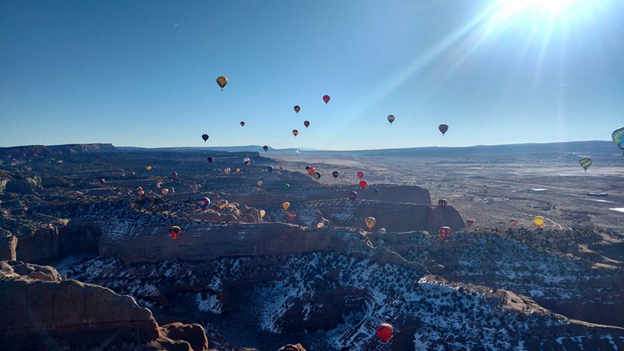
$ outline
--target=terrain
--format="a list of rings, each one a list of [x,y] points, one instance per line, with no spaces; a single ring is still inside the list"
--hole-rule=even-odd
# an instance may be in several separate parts
[[[0,311],[11,318],[0,324],[2,342],[36,348],[51,342],[61,348],[76,349],[105,344],[118,349],[275,350],[289,343],[308,350],[512,350],[615,350],[624,348],[624,213],[616,210],[624,207],[624,158],[609,142],[356,151],[263,150],[259,147],[166,149],[117,148],[107,144],[0,148]],[[396,332],[387,344],[378,340],[374,328],[383,321],[392,324]],[[595,162],[586,173],[578,164],[579,157],[591,157]],[[531,222],[535,215],[545,216],[547,225],[537,230]],[[451,227],[452,236],[444,241],[437,232],[441,226]],[[306,173],[307,164],[323,175],[317,182]],[[359,189],[357,171],[364,171],[367,189]],[[174,240],[168,233],[170,226],[180,226],[181,235]],[[202,210],[197,203],[199,197],[209,197],[211,205]],[[366,217],[376,217],[375,228],[365,227]],[[437,206],[438,199],[447,199],[448,206]],[[355,201],[348,198],[351,191],[359,193]],[[515,228],[508,225],[511,218],[519,222]]]

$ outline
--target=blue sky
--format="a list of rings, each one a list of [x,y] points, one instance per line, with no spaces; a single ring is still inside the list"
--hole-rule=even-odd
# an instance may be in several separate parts
[[[399,1],[292,1],[229,1],[1,1],[0,11],[0,146],[101,142],[109,142],[119,146],[202,146],[201,133],[210,134],[208,145],[269,145],[276,148],[303,147],[330,149],[360,149],[429,146],[451,146],[583,140],[608,140],[613,129],[624,126],[624,1],[614,0],[554,0],[559,8],[545,8],[536,0],[479,1],[473,0]],[[218,75],[226,75],[230,81],[223,93],[214,81]],[[436,128],[442,122],[451,128],[444,138]],[[333,97],[328,106],[321,100],[324,93]],[[397,117],[393,126],[385,120],[389,113]],[[292,107],[297,104],[303,108],[297,116]],[[290,132],[296,128],[301,132],[296,139]],[[304,119],[312,123],[307,130],[303,125]]]

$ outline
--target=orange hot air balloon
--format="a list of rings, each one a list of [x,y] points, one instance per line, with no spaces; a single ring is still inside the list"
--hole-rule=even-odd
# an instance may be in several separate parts
[[[323,97],[323,101],[327,104],[330,100],[332,98],[328,95],[324,95]]]
[[[307,129],[309,127],[310,123],[310,122],[306,120],[305,122],[304,120],[304,125]]]
[[[282,207],[285,209],[283,210],[288,210],[289,206],[290,208],[290,203],[288,202],[283,202]]]
[[[168,193],[170,191],[166,188],[164,189],[162,189],[162,193],[165,197]]]
[[[294,107],[294,111],[297,113],[299,113],[299,112],[301,109],[299,105],[295,105]]]
[[[535,216],[533,220],[533,221],[537,228],[541,228],[544,225],[545,219],[543,216]]]
[[[316,171],[314,167],[310,167],[307,171],[307,172],[309,175],[313,175],[315,172]]]
[[[377,336],[385,343],[386,342],[392,337],[393,333],[393,328],[390,324],[386,323],[382,323],[377,326],[376,331]]]
[[[366,180],[361,180],[359,183],[359,185],[361,189],[365,189],[366,188],[368,184]]]
[[[224,76],[219,76],[216,80],[217,83],[220,87],[222,91],[227,84],[228,83],[228,79]]]
[[[299,132],[298,131],[297,129],[294,129],[292,132],[295,137],[297,136]]]

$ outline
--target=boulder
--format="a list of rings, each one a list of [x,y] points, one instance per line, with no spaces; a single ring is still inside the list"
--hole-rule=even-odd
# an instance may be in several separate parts
[[[204,328],[198,324],[171,323],[160,327],[160,332],[161,336],[177,341],[186,341],[194,351],[201,351],[208,350],[209,344]]]
[[[22,193],[32,191],[42,187],[40,178],[34,178],[26,177],[24,178],[11,180],[6,183],[5,190],[7,192]]]

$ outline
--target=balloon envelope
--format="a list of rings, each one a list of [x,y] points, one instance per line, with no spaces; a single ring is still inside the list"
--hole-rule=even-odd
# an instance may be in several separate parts
[[[308,168],[307,172],[309,175],[313,175],[315,172],[315,168],[313,167],[309,167],[311,168]]]
[[[444,124],[440,124],[442,125],[439,125],[439,130],[443,135],[447,132],[449,128],[448,125]]]
[[[545,218],[542,216],[535,216],[533,220],[533,221],[536,226],[536,227],[540,228],[544,225],[545,221]]]
[[[349,193],[349,197],[351,201],[355,200],[357,198],[358,194],[356,191],[352,191]]]
[[[442,239],[447,240],[450,238],[452,232],[449,226],[444,226],[439,229],[439,233],[442,238]]]
[[[168,194],[169,190],[165,188],[166,189],[162,189],[162,194],[165,196]]]
[[[321,174],[319,172],[315,172],[312,174],[312,178],[317,181],[321,178]]]
[[[263,218],[265,217],[266,213],[266,211],[264,210],[260,210],[259,213],[260,213],[260,217]]]
[[[510,219],[509,223],[511,227],[515,227],[517,224],[517,220],[513,219]]]
[[[324,95],[323,97],[323,101],[327,104],[330,100],[332,98],[328,95]]]
[[[151,166],[147,166],[146,169],[147,171],[151,171],[152,169],[152,167]]]
[[[368,229],[370,230],[374,227],[376,223],[376,219],[373,217],[367,217],[365,220],[365,224]]]
[[[231,173],[231,169],[230,168],[226,168],[222,171],[227,175],[229,175]]]
[[[295,105],[294,107],[294,111],[297,113],[299,113],[299,112],[301,109],[299,105]]]
[[[203,133],[202,138],[205,142],[209,139],[209,136],[206,134],[204,134]]]
[[[228,79],[224,76],[219,76],[216,80],[217,83],[222,90],[227,85],[228,81]]]
[[[171,226],[169,229],[169,233],[172,238],[175,239],[181,234],[181,228],[178,226]]]
[[[304,125],[307,129],[309,127],[310,123],[310,122],[306,120],[305,122],[304,120]]]
[[[364,172],[360,171],[358,171],[357,174],[358,178],[362,179],[364,176],[365,175]]]
[[[268,172],[271,173],[273,172],[274,168],[272,166],[268,166],[267,169]]]
[[[295,137],[297,136],[299,132],[298,131],[297,129],[294,129],[292,132]]]
[[[208,157],[207,159],[209,163],[212,163],[214,160],[214,158],[212,157]]]
[[[339,177],[339,173],[338,171],[334,171],[333,170],[332,175],[334,178],[338,178]]]
[[[203,197],[198,199],[198,204],[201,209],[206,209],[210,204],[211,203],[209,198],[205,197]]]
[[[393,115],[389,115],[387,118],[387,119],[391,125],[395,120],[395,117]]]
[[[225,209],[229,204],[230,203],[226,200],[220,200],[217,205],[219,206],[217,207],[221,210]]]
[[[174,177],[174,179],[178,177],[178,176],[177,172],[173,172],[172,177],[173,179]]]
[[[438,202],[438,206],[442,208],[443,210],[446,207],[447,203],[448,203],[446,199],[440,199]]]
[[[593,161],[589,158],[583,158],[579,160],[579,163],[584,170],[587,171],[588,168],[592,165]]]
[[[265,146],[263,146],[264,153],[265,152],[267,152],[269,148],[266,144]]]
[[[614,142],[620,149],[624,150],[624,127],[622,128],[616,129],[612,134],[612,138]]]
[[[282,207],[285,209],[283,210],[288,210],[289,206],[290,208],[290,203],[288,202],[283,202]]]
[[[284,183],[282,188],[283,188],[284,191],[288,191],[290,188],[290,184],[286,183]]]
[[[377,326],[376,331],[377,336],[385,343],[386,342],[392,337],[393,333],[393,328],[390,324],[386,323],[382,323]]]
[[[250,163],[250,158],[247,157],[243,159],[245,165],[249,165]]]
[[[365,189],[366,188],[368,184],[366,180],[361,180],[359,183],[359,185],[361,189]]]
[[[241,121],[240,124],[242,126],[246,125],[245,124],[245,121]]]
[[[260,187],[262,186],[263,182],[262,180],[258,180],[257,182],[257,186]]]

